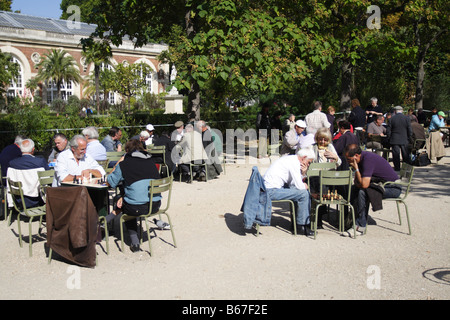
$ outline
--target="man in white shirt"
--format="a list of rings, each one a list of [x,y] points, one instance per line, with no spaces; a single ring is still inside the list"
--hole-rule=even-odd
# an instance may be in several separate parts
[[[100,161],[107,160],[106,148],[101,144],[99,140],[98,141],[99,135],[97,129],[91,126],[84,129],[83,128],[82,134],[86,137],[87,141],[86,153],[93,157],[96,161]]]
[[[306,172],[310,163],[314,160],[315,155],[311,147],[298,150],[297,155],[287,155],[278,159],[268,169],[264,176],[264,183],[268,194],[271,200],[293,200],[296,205],[296,217],[297,229],[300,234],[307,235],[311,235],[315,234],[306,226],[309,222],[310,210],[310,194],[307,186],[303,180],[306,176]]]
[[[96,160],[93,159],[93,157],[86,153],[87,143],[87,139],[82,135],[76,135],[69,141],[69,149],[60,153],[57,159],[55,169],[55,178],[52,185],[53,187],[60,186],[62,181],[68,181],[68,182],[80,179],[93,177],[100,178],[106,174],[102,166],[98,164]]]
[[[306,130],[308,134],[315,134],[317,130],[318,129],[322,127],[329,128],[331,126],[325,113],[321,112],[322,108],[322,104],[320,101],[316,101],[315,103],[314,101],[314,106],[315,110],[307,115],[305,118],[306,126],[307,124],[307,128]]]

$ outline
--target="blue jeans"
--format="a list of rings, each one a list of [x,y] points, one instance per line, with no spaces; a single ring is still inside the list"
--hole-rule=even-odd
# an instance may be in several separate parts
[[[361,227],[365,227],[367,223],[367,220],[369,208],[369,200],[365,189],[360,189],[355,187],[352,191],[352,193],[355,192],[355,200],[353,204],[355,208],[356,220],[356,225]],[[401,192],[401,188],[398,186],[392,186],[387,185],[383,194],[383,199],[390,198],[396,198],[400,196]]]
[[[289,188],[277,188],[267,189],[267,192],[271,200],[292,200],[296,206],[296,223],[300,225],[305,225],[311,222],[309,218],[310,214],[311,201],[310,203],[310,195],[308,190],[298,189],[294,187]]]

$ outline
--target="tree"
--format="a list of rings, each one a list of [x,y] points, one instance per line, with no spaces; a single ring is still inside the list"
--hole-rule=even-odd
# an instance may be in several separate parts
[[[83,50],[82,54],[85,59],[87,64],[94,63],[94,77],[96,92],[96,100],[97,114],[101,113],[100,112],[99,107],[99,99],[100,93],[99,86],[100,68],[102,63],[108,63],[110,58],[112,57],[112,53],[111,49],[109,45],[106,41],[94,41],[92,38],[82,39]]]
[[[123,36],[129,36],[138,47],[149,42],[168,41],[171,48],[169,58],[176,66],[178,72],[175,84],[179,89],[188,91],[188,107],[191,117],[199,119],[201,92],[212,85],[221,90],[217,92],[224,103],[225,97],[248,90],[275,91],[289,88],[289,83],[307,78],[310,73],[309,65],[312,55],[322,55],[313,62],[318,64],[331,62],[329,44],[313,32],[309,32],[307,22],[299,24],[294,23],[275,6],[246,0],[224,1],[185,1],[145,2],[110,0],[95,8],[90,18],[94,19],[98,26],[95,35],[109,40],[116,45],[121,44]],[[272,5],[278,1],[269,1]]]
[[[139,63],[130,65],[128,64],[120,63],[114,67],[113,79],[113,90],[126,97],[128,102],[128,112],[130,112],[131,102],[131,97],[146,90],[147,84],[146,79],[146,75],[150,74],[153,70],[147,64],[143,63]],[[110,76],[112,74],[106,73]]]
[[[0,0],[0,10],[5,11],[11,11],[11,7],[12,1],[10,0]]]
[[[444,35],[448,33],[448,26],[450,22],[449,13],[450,9],[450,5],[448,1],[444,0],[430,1],[432,0],[416,0],[414,1],[409,1],[402,16],[403,24],[407,26],[412,26],[414,43],[417,52],[416,59],[416,72],[417,72],[415,96],[415,105],[416,109],[423,108],[424,88],[424,81],[426,72],[425,68],[426,62],[431,46],[436,44],[436,42],[442,39],[447,45],[448,49],[449,39]]]
[[[11,55],[7,53],[4,53],[0,51],[0,95],[3,96],[7,91],[7,89],[10,85],[11,81],[19,75],[19,68],[18,64],[13,62],[12,59]]]
[[[79,71],[76,66],[77,66],[75,59],[67,53],[67,51],[60,49],[53,49],[46,53],[41,61],[37,65],[38,69],[38,73],[36,79],[41,82],[45,82],[51,80],[55,82],[57,89],[57,98],[60,99],[61,97],[61,87],[63,82],[68,83],[71,81],[77,84],[81,81],[81,77]]]
[[[62,0],[60,6],[61,11],[62,9],[61,19],[66,20],[70,18],[74,13],[75,12],[68,12],[69,7],[74,5],[78,7],[80,10],[80,22],[92,23],[90,22],[93,22],[89,20],[89,16],[94,6],[98,4],[100,2],[97,0],[88,0],[90,1],[82,0]]]

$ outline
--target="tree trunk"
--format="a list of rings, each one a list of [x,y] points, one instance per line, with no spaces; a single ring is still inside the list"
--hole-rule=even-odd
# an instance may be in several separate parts
[[[94,69],[95,82],[96,92],[96,100],[97,112],[98,116],[100,114],[99,105],[99,85],[99,80],[100,66],[96,65],[95,64]]]
[[[349,110],[351,106],[352,85],[352,81],[353,67],[350,62],[351,61],[345,60],[344,60],[342,64],[341,71],[341,78],[342,76],[341,85],[341,92],[340,107],[341,111]],[[345,113],[344,116],[345,118]]]
[[[197,82],[191,77],[191,87],[189,91],[188,98],[188,110],[190,110],[189,117],[191,120],[192,118],[196,121],[200,120],[200,88]],[[188,10],[185,15],[186,32],[187,38],[192,39],[195,35],[194,22],[191,14],[191,10]]]
[[[415,105],[415,109],[418,110],[419,108],[423,108],[423,84],[425,76],[425,67],[424,69],[425,60],[424,62],[425,56],[421,54],[420,53],[418,60],[417,75],[416,88]]]
[[[191,86],[191,88],[188,95],[188,110],[190,110],[189,117],[189,119],[195,119],[195,121],[199,121],[200,119],[200,89],[197,83],[195,81]]]

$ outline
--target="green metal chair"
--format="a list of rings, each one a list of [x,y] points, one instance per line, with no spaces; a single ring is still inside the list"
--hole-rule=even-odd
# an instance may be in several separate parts
[[[313,177],[319,177],[319,174],[321,170],[332,170],[336,169],[336,163],[333,162],[319,163],[314,162],[309,165],[307,172],[307,183],[309,187],[311,183],[310,179]]]
[[[109,163],[112,162],[116,162],[121,159],[125,152],[123,151],[117,152],[119,151],[113,151],[105,153],[107,154],[107,158],[108,164],[105,170],[108,175],[112,170],[114,168],[108,168]]]
[[[167,165],[165,156],[166,154],[165,147],[164,145],[160,146],[156,146],[152,145],[151,146],[147,146],[147,152],[152,155],[159,156],[161,156],[163,160],[163,163],[159,164],[159,173],[161,174],[163,165],[165,167],[168,173],[169,176],[171,173]]]
[[[404,192],[397,198],[387,198],[382,201],[394,201],[396,202],[399,221],[400,226],[402,224],[399,204],[401,203],[404,205],[405,209],[408,226],[410,236],[412,234],[409,215],[408,210],[407,204],[405,202],[410,190],[411,182],[413,178],[414,172],[414,167],[408,164],[403,163],[399,175],[400,179],[394,182],[389,181],[383,184],[384,186],[389,185],[397,185],[405,187]],[[367,226],[366,229],[367,232]]]
[[[170,204],[172,190],[173,180],[173,175],[165,178],[159,179],[155,179],[150,181],[149,195],[150,202],[149,211],[147,214],[138,216],[131,216],[123,214],[120,219],[120,224],[121,244],[122,252],[124,252],[124,246],[123,223],[126,221],[133,219],[139,219],[141,225],[143,220],[145,221],[147,236],[148,236],[149,250],[150,254],[153,255],[152,251],[150,233],[150,229],[148,223],[148,218],[158,215],[161,217],[162,214],[166,215],[168,219],[173,240],[174,247],[176,247],[176,242],[172,223],[169,215],[167,212],[169,208]],[[152,214],[153,196],[160,194],[162,195],[167,192],[167,201],[165,207],[161,207],[157,212],[153,213]],[[140,241],[142,245],[142,232]]]
[[[10,212],[8,205],[7,198],[7,187],[3,180],[5,178],[6,180],[6,177],[3,177],[2,173],[1,172],[1,164],[0,166],[0,183],[2,195],[2,202],[4,214],[4,219],[7,223],[7,226],[9,226],[10,220],[10,216],[9,212]]]
[[[312,230],[314,230],[314,239],[316,239],[317,231],[317,224],[319,207],[323,205],[337,205],[339,209],[339,232],[344,232],[344,217],[343,210],[344,206],[349,207],[352,215],[354,238],[356,238],[355,215],[354,209],[350,202],[351,196],[352,174],[351,170],[343,171],[324,170],[320,170],[319,173],[320,184],[319,195],[317,199],[313,197],[311,199],[312,203],[315,204],[315,210],[313,213],[313,217],[314,223],[312,223]],[[337,186],[348,186],[348,192],[347,199],[340,196],[340,199],[324,199],[323,186],[327,186],[331,190]]]
[[[289,205],[289,210],[291,218],[291,222],[293,226],[293,234],[294,236],[297,235],[296,220],[295,205],[293,201],[291,200],[271,200],[273,206],[273,204],[284,203],[288,203]],[[256,225],[256,235],[257,237],[260,233],[259,230],[260,226],[257,222]]]
[[[106,160],[97,160],[97,163],[102,166],[105,171],[108,169],[109,160],[108,159]]]
[[[55,170],[53,169],[49,169],[51,170],[39,171],[37,172],[40,185],[40,190],[41,196],[45,201],[46,193],[46,189],[52,185],[54,178]]]
[[[23,248],[21,227],[20,218],[22,215],[28,217],[29,219],[28,223],[29,227],[29,252],[30,258],[32,255],[32,239],[33,241],[32,232],[32,223],[34,218],[39,217],[39,225],[38,234],[41,234],[42,219],[46,212],[46,206],[35,207],[28,209],[25,204],[23,191],[22,188],[22,183],[19,181],[13,181],[8,178],[8,183],[10,191],[13,201],[14,209],[19,213],[17,217],[18,224],[19,240],[20,246]],[[19,196],[21,203],[18,203],[17,198]]]

